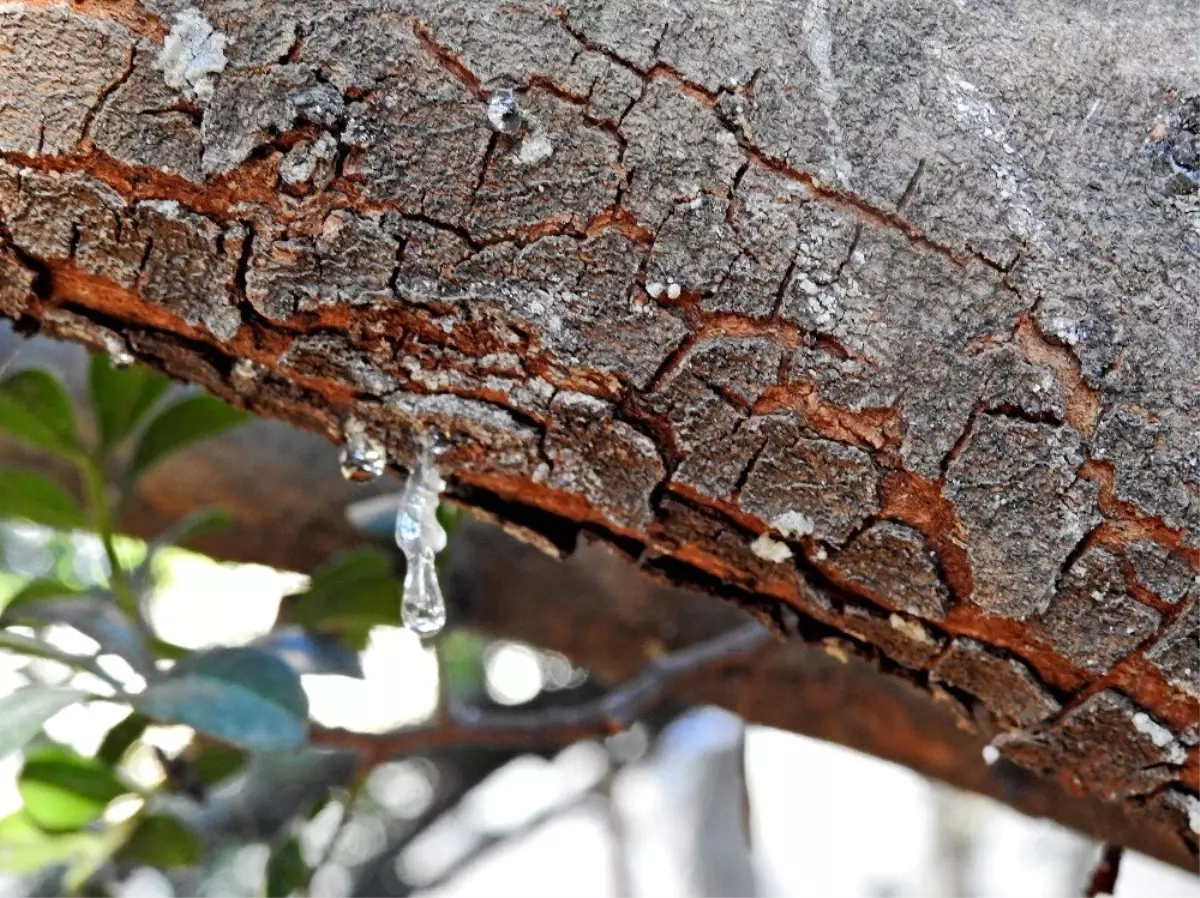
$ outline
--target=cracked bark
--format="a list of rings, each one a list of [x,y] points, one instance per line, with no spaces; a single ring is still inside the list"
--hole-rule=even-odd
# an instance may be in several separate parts
[[[802,19],[771,3],[733,13],[704,4],[684,16],[621,2],[564,4],[295,3],[282,16],[244,17],[213,1],[197,7],[226,42],[211,94],[168,87],[161,48],[182,3],[12,4],[0,11],[0,72],[13,99],[0,113],[0,311],[25,327],[103,348],[123,340],[141,360],[253,410],[337,439],[349,415],[366,422],[402,473],[420,430],[439,428],[451,441],[444,463],[452,498],[565,553],[585,538],[609,544],[650,573],[740,604],[789,639],[860,656],[961,714],[963,724],[1011,760],[1169,834],[1155,853],[1195,863],[1196,835],[1188,823],[1200,783],[1196,573],[1200,568],[1200,399],[1195,167],[1196,95],[1187,93],[1188,16],[1169,4],[1148,18],[1140,6],[1080,18],[1051,5],[1006,16],[920,4],[890,17],[900,44],[871,33],[872,2],[854,0]],[[492,133],[483,106],[498,87],[513,87],[529,127],[513,135]],[[768,562],[749,548],[765,532],[788,544],[791,560]],[[1157,66],[1120,66],[1123,57],[1150,49]],[[1145,735],[1147,719],[1172,734],[1166,746]],[[1069,139],[1047,123],[1080,122]],[[1141,571],[1154,556],[1171,575]],[[1013,28],[1029,39],[1012,53]]]

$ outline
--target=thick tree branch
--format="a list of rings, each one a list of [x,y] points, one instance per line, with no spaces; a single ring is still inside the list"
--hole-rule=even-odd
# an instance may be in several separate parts
[[[1102,18],[1034,5],[1007,10],[915,5],[891,16],[884,40],[855,3],[810,4],[801,17],[779,3],[647,7],[632,0],[543,6],[487,0],[463,6],[426,2],[384,15],[375,1],[290,3],[282,21],[209,2],[168,23],[132,2],[115,6],[15,3],[0,8],[0,313],[51,335],[122,351],[247,408],[340,440],[348,416],[365,421],[402,472],[418,434],[436,428],[450,439],[443,462],[452,498],[567,554],[585,537],[616,547],[653,575],[728,599],[799,641],[858,656],[953,708],[1008,761],[1172,826],[1181,852],[1196,851],[1187,813],[1200,799],[1200,669],[1192,657],[1200,603],[1200,484],[1195,473],[1200,359],[1194,217],[1196,96],[1177,89],[1190,75],[1192,18],[1181,6],[1107,8]],[[489,121],[488,98],[512,87],[519,128]],[[202,52],[204,72],[163,51],[168,45]],[[930,34],[952,35],[951,52],[925,53]]]
[[[989,735],[965,729],[961,706],[932,700],[909,680],[896,680],[853,657],[845,664],[796,640],[747,659],[745,675],[733,678],[702,673],[689,678],[677,692],[684,701],[725,706],[752,721],[801,732],[892,760],[959,787],[986,794],[1035,816],[1046,816],[1104,840],[1128,844],[1189,869],[1193,863],[1183,838],[1145,822],[1145,812],[1072,796],[1051,781],[1025,775],[1010,765],[986,766],[979,754]],[[563,563],[515,542],[490,528],[467,522],[455,542],[448,590],[460,622],[561,653],[617,683],[634,675],[661,648],[703,641],[745,620],[729,606],[705,597],[657,585],[605,550],[585,542]],[[130,532],[152,538],[175,519],[210,503],[236,511],[232,529],[208,537],[197,547],[221,558],[266,561],[285,568],[309,570],[336,551],[358,545],[362,537],[345,520],[343,508],[355,499],[396,489],[393,484],[348,485],[337,476],[335,450],[318,437],[261,420],[167,462],[160,474],[143,481],[122,522]],[[77,348],[39,339],[19,361],[47,365],[63,373],[84,397],[82,355]],[[0,438],[0,464],[45,467],[47,459]],[[0,329],[0,359],[12,350]],[[829,651],[855,650],[845,643]]]

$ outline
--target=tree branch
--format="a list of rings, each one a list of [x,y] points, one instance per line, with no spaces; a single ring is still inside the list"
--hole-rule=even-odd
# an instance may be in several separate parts
[[[492,751],[485,749],[451,749],[438,753],[431,753],[425,757],[437,768],[434,799],[412,820],[391,819],[388,825],[396,829],[388,834],[385,849],[352,871],[353,883],[347,894],[355,896],[407,896],[416,888],[402,878],[394,862],[404,850],[446,814],[455,808],[478,785],[514,758],[520,755],[520,751]]]
[[[432,724],[401,728],[384,734],[363,734],[340,729],[316,729],[310,739],[316,746],[353,749],[363,753],[366,765],[379,764],[399,754],[425,748],[464,745],[483,745],[499,748],[532,748],[567,743],[623,730],[662,699],[672,686],[693,672],[749,654],[767,643],[771,633],[757,623],[745,625],[681,650],[658,657],[628,681],[595,700],[568,707],[526,712],[496,712],[473,708],[447,708],[444,716]]]
[[[1118,845],[1106,844],[1103,848],[1102,854],[1093,871],[1085,892],[1086,898],[1095,898],[1102,895],[1114,895],[1124,849]]]
[[[5,630],[0,630],[0,649],[6,649],[23,655],[56,661],[68,667],[94,675],[115,690],[115,695],[119,697],[124,694],[124,685],[102,668],[94,656],[79,655],[63,651],[42,641]],[[97,696],[103,698],[110,698],[110,696]]]
[[[991,737],[988,728],[967,730],[952,712],[908,679],[882,675],[870,658],[841,662],[796,638],[757,655],[730,677],[719,670],[692,675],[672,694],[683,702],[728,707],[749,721],[809,735],[893,761],[959,788],[987,795],[1032,816],[1045,816],[1102,841],[1127,845],[1188,870],[1195,866],[1195,841],[1183,817],[1167,803],[1114,803],[1066,792],[1053,780],[1004,764],[985,765],[979,752]],[[446,594],[463,624],[495,636],[558,652],[616,684],[642,669],[648,645],[687,646],[735,626],[744,619],[731,605],[694,592],[668,588],[585,536],[565,561],[556,560],[470,519],[456,533]],[[393,481],[351,485],[338,476],[336,454],[323,438],[264,418],[179,454],[143,480],[122,513],[121,531],[152,538],[185,515],[214,504],[232,512],[237,522],[226,530],[187,541],[189,546],[218,558],[264,563],[307,572],[333,554],[361,544],[364,538],[342,515],[347,504],[397,489]],[[76,403],[87,403],[86,356],[79,347],[36,338],[20,361],[52,369],[65,379]],[[0,464],[29,467],[71,480],[43,454],[0,436]],[[21,339],[0,323],[0,357],[7,358]]]
[[[423,893],[441,888],[500,845],[521,839],[562,816],[583,807],[598,797],[594,791],[588,790],[568,798],[545,809],[527,820],[504,832],[482,834],[466,853],[443,871],[429,880],[415,885],[416,890]]]

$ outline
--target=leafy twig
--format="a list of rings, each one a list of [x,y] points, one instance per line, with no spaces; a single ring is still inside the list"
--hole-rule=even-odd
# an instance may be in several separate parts
[[[621,731],[660,701],[670,687],[686,676],[707,666],[734,659],[762,647],[771,637],[770,632],[756,622],[731,630],[714,638],[655,659],[631,679],[597,699],[573,706],[549,708],[530,712],[496,712],[473,708],[450,708],[431,724],[403,728],[381,734],[366,734],[337,729],[316,729],[311,735],[313,745],[354,749],[363,753],[368,766],[379,764],[394,756],[419,749],[463,745],[486,745],[492,747],[537,748],[558,744],[568,744],[584,738]]]

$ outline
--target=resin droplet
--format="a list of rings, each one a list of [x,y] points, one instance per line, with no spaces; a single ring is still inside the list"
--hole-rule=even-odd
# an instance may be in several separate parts
[[[366,482],[378,478],[384,471],[387,459],[384,447],[366,432],[365,426],[355,419],[349,419],[344,426],[345,442],[339,457],[341,473],[346,480],[354,482]]]
[[[434,636],[446,623],[446,611],[435,564],[436,555],[447,545],[447,534],[436,517],[440,496],[446,485],[435,467],[432,447],[427,441],[422,446],[402,496],[396,522],[395,539],[407,562],[402,610],[403,624],[422,637]]]
[[[124,340],[112,333],[104,333],[102,340],[103,347],[107,353],[110,366],[114,369],[119,370],[128,368],[135,363],[135,358],[129,351]]]
[[[493,93],[488,101],[486,114],[491,127],[499,133],[510,134],[516,133],[519,129],[521,124],[521,115],[514,92],[511,88],[502,88]]]
[[[405,626],[423,638],[432,637],[441,631],[446,622],[447,614],[439,583],[434,554],[426,549],[414,559],[409,560],[404,585],[404,596],[402,608],[402,618]]]

